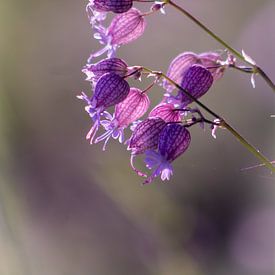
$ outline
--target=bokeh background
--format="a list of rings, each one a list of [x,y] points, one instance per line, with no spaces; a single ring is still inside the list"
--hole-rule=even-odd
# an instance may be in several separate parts
[[[129,168],[129,154],[122,145],[112,141],[106,152],[102,152],[101,145],[90,146],[84,138],[91,124],[81,102],[74,97],[82,90],[89,91],[89,83],[85,81],[81,69],[90,53],[100,48],[92,35],[85,11],[86,1],[0,0],[0,231],[0,275],[159,275],[198,275],[202,274],[221,275],[275,275],[275,207],[274,203],[275,185],[274,177],[264,167],[241,172],[242,168],[257,164],[257,160],[231,135],[225,131],[220,130],[215,141],[208,130],[204,131],[198,127],[192,127],[192,143],[188,151],[179,159],[175,161],[175,174],[169,183],[164,184],[158,180],[148,186],[141,186],[141,180]],[[275,0],[200,0],[192,1],[176,0],[204,22],[239,50],[243,49],[257,61],[275,81],[275,32]],[[260,77],[256,77],[256,89],[252,89],[248,76],[229,69],[225,75],[202,100],[206,104],[224,117],[246,137],[271,159],[275,159],[274,136],[274,95]],[[148,24],[145,34],[137,41],[119,49],[118,55],[132,65],[145,65],[153,69],[166,71],[169,63],[175,56],[184,51],[204,52],[209,50],[220,49],[219,45],[190,21],[169,7],[166,16],[154,15],[147,18]],[[150,95],[154,103],[158,102],[163,92],[158,86]],[[132,85],[143,88],[148,84],[132,81]],[[144,11],[149,9],[149,4],[138,5]],[[142,167],[142,160],[137,164]]]

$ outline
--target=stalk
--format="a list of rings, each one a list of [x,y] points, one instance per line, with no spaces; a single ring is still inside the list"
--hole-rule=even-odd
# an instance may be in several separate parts
[[[246,63],[253,67],[253,70],[255,74],[259,74],[270,87],[275,94],[275,86],[271,79],[269,77],[264,71],[263,69],[243,56],[244,55],[232,47],[220,37],[207,27],[201,22],[191,14],[187,11],[172,1],[170,0],[166,0],[166,4],[169,4],[177,10],[186,16],[190,19],[202,29],[218,42],[233,54],[241,60]]]
[[[196,103],[207,112],[220,121],[218,123],[220,128],[221,127],[222,127],[226,129],[233,135],[237,138],[237,140],[257,158],[259,159],[261,163],[273,173],[275,173],[275,168],[269,160],[257,149],[251,144],[240,134],[228,123],[223,118],[208,107],[202,103],[188,92],[188,91],[184,89],[174,81],[168,77],[168,76],[161,72],[151,70],[151,69],[145,67],[141,67],[143,71],[156,76],[156,77],[165,79],[173,85],[180,90]]]

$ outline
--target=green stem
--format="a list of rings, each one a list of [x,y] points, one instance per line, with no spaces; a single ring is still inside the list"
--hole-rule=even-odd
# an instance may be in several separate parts
[[[243,137],[231,126],[220,116],[213,111],[194,97],[186,90],[184,89],[174,81],[162,72],[154,71],[148,68],[144,67],[139,67],[144,71],[148,73],[152,74],[160,78],[164,78],[165,79],[173,85],[180,90],[196,103],[206,111],[217,119],[219,120],[219,124],[220,126],[225,128],[229,131],[257,158],[272,172],[275,173],[275,168],[269,160],[258,150],[252,145]]]
[[[253,67],[255,72],[256,73],[260,74],[263,79],[264,79],[274,92],[275,92],[275,86],[273,82],[272,81],[262,69],[256,65],[250,62],[238,51],[232,47],[207,27],[196,18],[187,11],[172,1],[170,0],[165,0],[167,1],[166,3],[171,5],[190,19],[195,23],[207,33],[232,53],[241,60],[246,63]]]

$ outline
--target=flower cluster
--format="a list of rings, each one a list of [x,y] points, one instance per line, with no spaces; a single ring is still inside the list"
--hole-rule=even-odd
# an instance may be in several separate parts
[[[217,121],[208,121],[198,109],[188,106],[193,102],[204,95],[218,79],[222,77],[226,68],[233,62],[231,56],[221,51],[214,51],[197,54],[192,52],[185,52],[177,56],[171,63],[167,72],[167,77],[163,78],[163,75],[139,66],[128,66],[125,61],[115,56],[118,48],[133,41],[142,35],[146,27],[145,17],[155,12],[163,11],[166,2],[155,2],[149,12],[144,13],[133,7],[133,0],[90,0],[87,10],[91,26],[95,32],[94,36],[104,47],[100,50],[91,54],[82,71],[86,76],[86,80],[91,83],[92,97],[83,93],[77,97],[86,103],[85,109],[91,119],[92,125],[86,137],[92,143],[103,142],[104,151],[110,138],[118,139],[120,143],[126,144],[131,154],[130,162],[133,169],[138,175],[145,178],[144,183],[151,183],[155,177],[160,176],[162,180],[169,180],[173,172],[172,162],[184,153],[190,145],[191,137],[189,128],[198,123],[203,127],[205,123],[210,123],[213,133],[219,125]],[[134,87],[130,87],[127,81],[131,77],[142,80],[144,76],[154,76],[152,84],[144,90]],[[161,85],[157,88],[163,90],[163,96],[158,105],[154,107],[150,106],[149,92],[156,82]],[[149,175],[141,171],[135,167],[134,162],[135,156],[144,155],[145,166],[153,172]],[[116,14],[113,18],[109,27],[102,26],[108,12],[112,12]],[[103,54],[107,52],[107,57],[97,62],[93,60]],[[129,137],[125,139],[127,132],[132,131]],[[115,111],[110,114],[110,109]]]

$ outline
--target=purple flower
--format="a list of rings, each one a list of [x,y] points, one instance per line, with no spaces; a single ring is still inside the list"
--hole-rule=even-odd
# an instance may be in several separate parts
[[[198,62],[198,55],[192,52],[184,52],[176,57],[171,63],[169,67],[167,72],[167,76],[177,83],[181,83],[184,73],[194,64]],[[169,93],[173,91],[174,87],[174,86],[167,81],[165,79],[164,83],[164,87]]]
[[[213,81],[213,77],[209,70],[208,70],[204,67],[201,65],[192,65],[186,72],[182,80],[181,87],[194,97],[197,99],[204,95],[209,89],[212,85]],[[174,96],[170,95],[167,100],[168,102],[172,102],[175,104],[177,104],[182,108],[193,102],[193,101],[187,94],[180,90],[179,89],[177,96]]]
[[[158,152],[151,150],[145,152],[146,156],[145,160],[146,166],[150,169],[155,169],[153,173],[144,183],[151,183],[154,178],[160,175],[162,180],[169,180],[173,173],[173,168],[171,164],[178,157],[185,152],[189,145],[191,140],[191,136],[188,130],[183,126],[179,124],[169,124],[164,128],[160,134],[159,139],[158,148]]]
[[[122,143],[124,140],[124,129],[130,125],[133,122],[140,118],[145,114],[149,107],[150,103],[149,97],[144,93],[140,90],[136,88],[131,88],[129,93],[125,100],[116,105],[114,114],[112,117],[109,113],[105,112],[105,115],[108,120],[102,120],[101,124],[105,128],[106,132],[95,140],[96,143],[105,139],[105,144],[104,142],[103,150],[105,150],[106,145],[110,137],[117,139]]]
[[[184,52],[176,57],[171,63],[167,72],[167,76],[179,84],[182,82],[183,77],[186,72],[192,65],[197,64],[201,65],[207,68],[211,73],[215,81],[222,77],[224,73],[225,67],[221,65],[223,62],[220,54],[216,52],[207,52],[199,54],[196,54],[192,52]],[[164,88],[166,89],[168,93],[171,93],[175,87],[165,80],[163,84]]]
[[[146,150],[153,149],[157,148],[160,132],[161,133],[166,124],[165,121],[160,118],[148,118],[137,125],[128,143],[128,150],[132,150],[131,157],[131,165],[133,170],[139,175],[144,177],[148,177],[147,176],[135,168],[134,163],[134,159],[136,155],[144,153]]]
[[[107,12],[111,11],[115,13],[122,13],[126,12],[131,8],[133,4],[133,0],[90,0],[90,1],[89,5],[97,11],[102,12]]]
[[[145,20],[141,13],[138,9],[132,8],[128,12],[120,14],[114,17],[110,25],[107,29],[100,25],[93,25],[93,28],[97,31],[94,35],[95,38],[99,40],[100,43],[105,45],[105,47],[97,52],[91,55],[87,62],[89,62],[95,57],[99,56],[108,51],[108,56],[109,58],[114,56],[117,49],[120,45],[127,44],[135,40],[141,36],[144,32],[146,24]]]
[[[224,75],[225,67],[226,66],[221,66],[222,61],[223,62],[221,58],[221,54],[220,54],[216,52],[206,52],[198,55],[199,60],[198,64],[201,64],[208,69],[211,73],[213,77],[214,82],[215,81],[219,79]]]
[[[148,117],[151,118],[152,118],[156,117],[161,118],[166,122],[180,122],[181,120],[181,112],[176,109],[175,108],[173,104],[169,103],[163,104],[164,103],[157,105],[150,113]]]
[[[86,74],[87,78],[86,79],[87,81],[91,81],[95,84],[99,79],[100,77],[106,73],[114,73],[122,77],[123,77],[127,74],[128,70],[127,69],[127,65],[122,59],[116,58],[109,58],[102,60],[95,64],[88,64],[83,68],[82,72]]]
[[[89,104],[84,108],[88,112],[94,123],[87,135],[85,139],[90,139],[90,143],[92,144],[94,138],[99,128],[100,124],[100,117],[105,110],[109,107],[113,106],[119,103],[125,99],[129,93],[130,89],[128,82],[118,75],[114,73],[107,73],[100,78],[96,84],[94,94],[90,100],[83,92],[78,98],[86,101]]]

